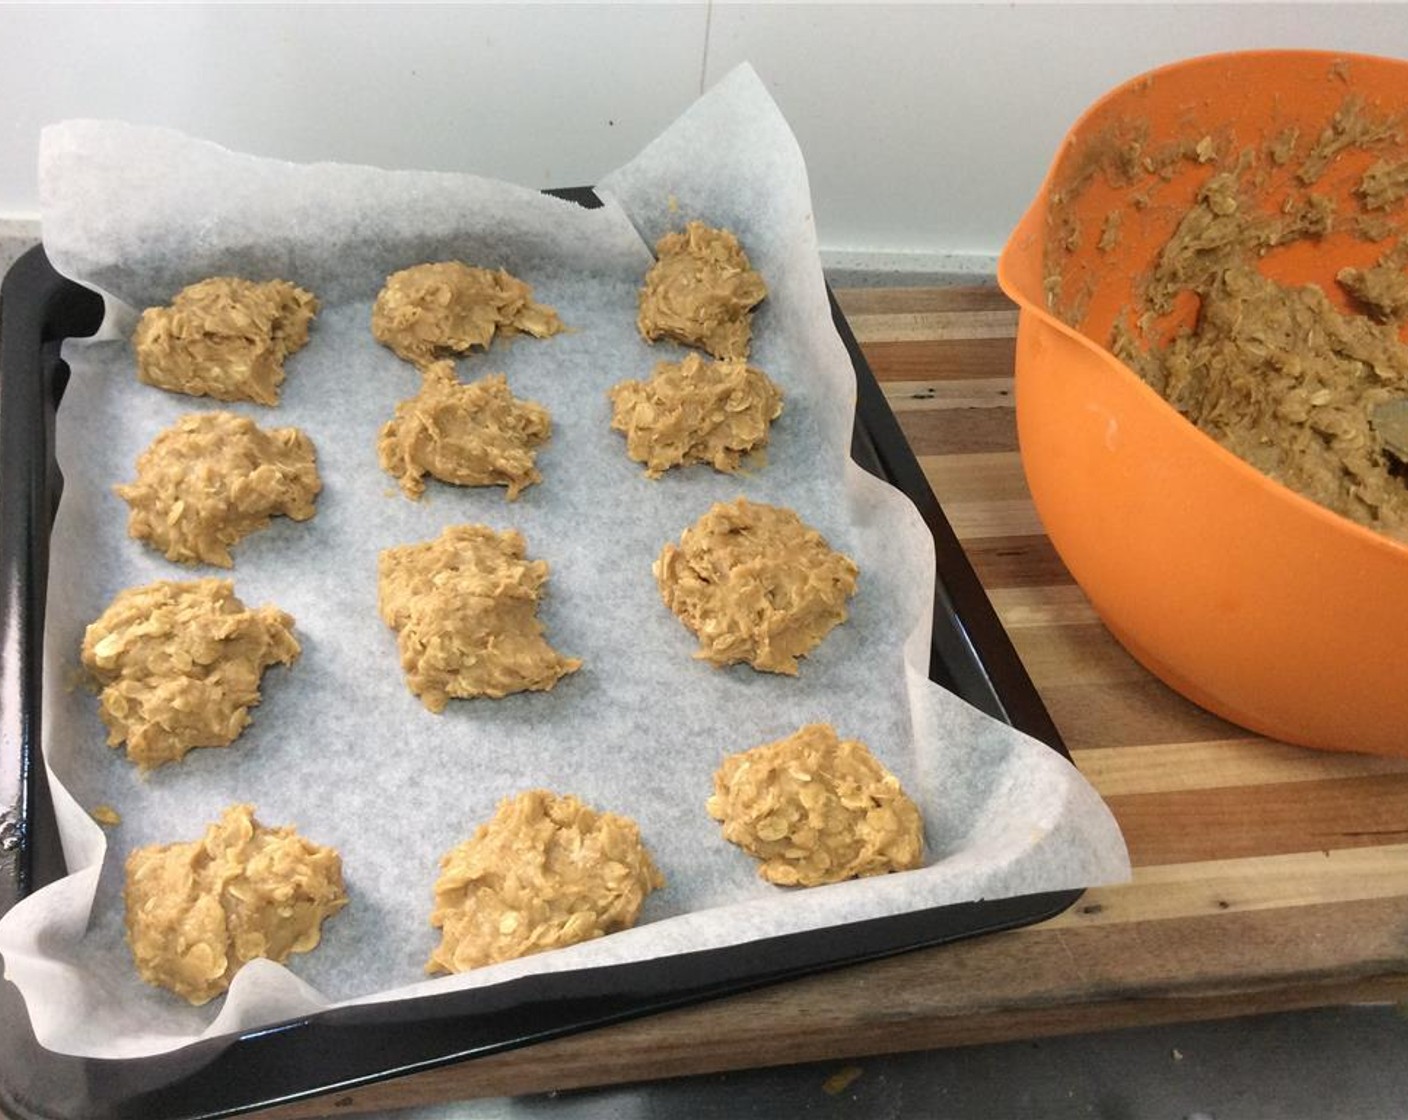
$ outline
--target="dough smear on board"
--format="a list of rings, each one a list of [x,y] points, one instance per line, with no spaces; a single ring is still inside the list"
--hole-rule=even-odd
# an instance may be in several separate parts
[[[657,262],[649,269],[639,296],[638,327],[645,340],[653,342],[663,337],[703,349],[719,359],[747,359],[750,344],[752,309],[767,296],[767,288],[732,232],[707,226],[698,220],[689,222],[684,230],[664,235],[656,244]]]
[[[782,393],[764,373],[741,360],[708,361],[693,352],[678,363],[659,362],[648,380],[628,380],[615,385],[608,394],[613,404],[612,429],[625,433],[629,458],[645,464],[648,476],[655,479],[673,467],[703,462],[726,474],[738,470],[744,455],[767,446],[770,424],[782,411]]]
[[[832,725],[820,723],[805,726],[786,738],[726,757],[714,777],[714,794],[707,801],[707,812],[722,824],[724,837],[760,861],[759,876],[777,885],[810,886],[919,867],[923,857],[923,817],[896,778],[875,759],[863,742],[839,739]]]
[[[245,401],[276,406],[284,376],[283,360],[307,344],[311,322],[319,307],[314,295],[284,280],[259,283],[235,277],[216,277],[196,283],[179,292],[168,307],[146,309],[132,338],[140,381],[166,390],[225,401]]]
[[[259,703],[262,672],[273,664],[291,664],[301,651],[292,633],[293,617],[269,605],[249,611],[234,594],[232,581],[214,578],[188,582],[160,581],[120,592],[100,617],[86,629],[81,650],[82,663],[101,686],[100,714],[108,730],[107,743],[114,747],[126,742],[127,757],[144,770],[182,759],[192,748],[229,746],[250,722],[249,708]]]
[[[339,852],[304,839],[290,827],[269,828],[256,821],[252,804],[231,805],[199,840],[134,849],[126,861],[125,905],[127,937],[139,974],[150,984],[164,987],[198,1006],[225,992],[239,969],[250,960],[263,957],[282,964],[295,952],[306,952],[319,945],[322,923],[347,904]]]
[[[539,788],[502,800],[490,822],[479,826],[473,836],[442,857],[430,925],[442,929],[442,939],[427,963],[427,972],[458,972],[584,941],[634,926],[645,897],[666,883],[641,840],[638,825],[629,818],[592,809],[572,796],[559,796]]]
[[[551,422],[547,409],[534,402],[513,397],[503,374],[490,375],[468,384],[459,383],[452,363],[444,360],[425,367],[420,394],[397,405],[395,417],[382,428],[377,448],[381,467],[398,480],[403,491],[411,498],[419,498],[425,490],[424,476],[428,474],[441,481],[462,486],[507,486],[507,498],[515,501],[524,488],[542,480],[536,466],[537,449],[551,436]]]
[[[391,274],[378,296],[372,311],[372,335],[402,358],[423,368],[438,360],[463,356],[474,347],[487,348],[497,334],[527,333],[545,339],[566,329],[553,308],[532,301],[532,287],[501,269],[496,271],[452,261],[418,265]]]
[[[580,668],[581,660],[560,655],[547,643],[537,610],[550,569],[544,560],[527,561],[524,537],[512,529],[501,533],[481,524],[448,526],[437,540],[385,549],[379,556],[379,608],[382,619],[397,632],[397,641],[409,688],[431,712],[442,712],[450,698],[502,697],[518,691],[550,691],[560,678]]]
[[[234,565],[228,548],[249,534],[267,527],[276,514],[301,522],[314,516],[314,499],[321,489],[314,446],[305,433],[296,428],[262,429],[251,420],[226,411],[183,415],[174,425],[160,433],[136,461],[137,480],[113,489],[131,507],[127,529],[132,538],[145,541],[172,561],[191,564],[202,562],[227,568]]]
[[[700,649],[694,656],[720,666],[744,661],[758,670],[796,676],[798,658],[810,653],[835,626],[847,619],[847,601],[856,591],[858,568],[850,558],[831,549],[820,533],[804,524],[793,510],[737,499],[731,503],[717,503],[682,534],[680,544],[667,543],[652,567],[664,602],[699,639]]]

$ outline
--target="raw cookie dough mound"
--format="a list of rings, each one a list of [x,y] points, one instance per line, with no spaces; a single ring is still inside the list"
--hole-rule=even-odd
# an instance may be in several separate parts
[[[702,348],[719,359],[745,359],[749,352],[752,310],[768,293],[761,276],[752,269],[746,254],[733,233],[691,220],[684,231],[667,234],[656,243],[657,262],[647,273],[639,298],[638,328],[645,339],[652,342],[663,337]]]
[[[276,406],[284,377],[283,360],[307,344],[310,324],[319,307],[315,296],[282,279],[260,283],[232,277],[217,277],[200,282],[180,291],[169,307],[146,309],[133,336],[139,380],[158,388],[225,401],[247,401]]]
[[[431,712],[442,712],[450,698],[502,697],[519,691],[549,691],[561,677],[580,668],[581,661],[558,654],[545,640],[537,609],[549,571],[546,561],[527,561],[524,538],[513,529],[500,533],[484,525],[448,526],[435,541],[386,549],[379,556],[379,611],[384,621],[397,631],[398,645],[409,688]]]
[[[160,433],[136,461],[136,481],[113,489],[131,508],[127,529],[131,538],[147,541],[170,560],[185,563],[203,562],[227,568],[234,565],[228,548],[252,532],[266,528],[276,514],[301,522],[314,516],[314,499],[321,489],[314,448],[307,435],[297,428],[262,429],[252,421],[227,411],[184,415],[171,427]]]
[[[858,567],[846,556],[831,549],[821,534],[805,525],[792,510],[738,499],[731,503],[718,503],[682,534],[680,545],[666,544],[652,567],[665,603],[701,641],[696,657],[720,666],[745,661],[757,670],[797,675],[797,660],[815,648],[830,630],[847,618],[846,601],[856,590]]]
[[[460,486],[507,486],[507,498],[514,501],[525,487],[542,480],[535,464],[537,450],[551,435],[551,422],[547,410],[535,402],[514,398],[503,374],[491,375],[469,384],[459,383],[452,363],[444,360],[425,367],[420,394],[397,405],[395,417],[382,428],[377,448],[381,467],[396,478],[407,496],[418,499],[425,490],[424,475]]]
[[[789,886],[810,886],[919,867],[922,863],[923,831],[921,814],[895,779],[858,740],[839,740],[833,726],[821,723],[805,726],[789,737],[727,757],[714,776],[715,794],[706,802],[709,815],[722,823],[724,837],[760,860],[759,875],[771,883]]]
[[[782,411],[782,393],[764,373],[739,360],[708,362],[697,354],[690,354],[680,363],[658,362],[648,381],[625,381],[608,390],[613,406],[612,428],[626,435],[628,456],[646,466],[649,477],[656,478],[672,467],[704,462],[727,474],[739,469],[743,455],[767,445],[770,424]]]
[[[100,714],[108,730],[107,743],[114,748],[125,741],[128,758],[144,770],[182,759],[192,748],[229,746],[250,722],[249,708],[259,703],[262,674],[271,664],[292,664],[301,650],[292,633],[293,617],[269,605],[249,611],[234,594],[231,581],[211,578],[190,582],[161,581],[120,592],[101,617],[86,628],[81,655],[83,664],[101,686]]]
[[[503,270],[494,271],[453,261],[415,266],[392,274],[377,297],[372,314],[373,336],[403,359],[423,368],[439,359],[462,356],[473,347],[487,348],[497,332],[511,333],[521,332],[545,339],[565,329],[555,310],[532,301],[532,287]]]
[[[634,926],[646,895],[666,884],[643,844],[635,821],[612,813],[599,813],[572,797],[535,789],[501,801],[493,818],[442,858],[430,925],[443,930],[441,942],[428,959],[427,972],[458,972],[588,940]]]
[[[135,850],[127,858],[125,892],[127,939],[141,977],[199,1006],[224,992],[241,966],[258,957],[284,963],[293,952],[306,952],[319,945],[322,923],[347,904],[339,852],[306,840],[289,827],[268,828],[254,819],[254,805],[238,804],[228,808],[199,841],[150,846]]]

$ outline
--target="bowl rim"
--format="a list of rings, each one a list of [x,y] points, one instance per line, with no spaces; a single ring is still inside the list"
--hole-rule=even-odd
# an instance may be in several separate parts
[[[996,276],[1000,289],[1019,306],[1019,317],[1030,315],[1090,352],[1110,376],[1120,378],[1168,414],[1174,415],[1219,464],[1255,484],[1272,501],[1296,510],[1333,531],[1403,563],[1408,563],[1408,540],[1392,538],[1318,503],[1256,469],[1183,416],[1177,409],[1107,348],[1059,318],[1038,301],[1030,298],[1013,278],[1014,258],[1025,249],[1017,244],[1041,216],[1073,136],[1109,104],[1141,86],[1171,72],[1224,63],[1240,63],[1259,58],[1276,57],[1328,64],[1359,61],[1400,66],[1408,78],[1408,60],[1362,53],[1292,48],[1276,48],[1216,52],[1173,61],[1130,77],[1092,102],[1065,132],[1036,193],[1006,241],[997,259]]]

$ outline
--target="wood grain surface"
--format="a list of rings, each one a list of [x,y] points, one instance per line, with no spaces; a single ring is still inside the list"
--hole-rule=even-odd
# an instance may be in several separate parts
[[[1408,759],[1317,753],[1256,737],[1186,702],[1142,669],[1108,634],[1044,537],[1024,483],[1016,443],[1011,380],[1016,309],[995,289],[856,289],[836,294],[1000,617],[1082,771],[1104,795],[1125,833],[1135,870],[1130,884],[1089,890],[1068,912],[1038,926],[890,959],[264,1113],[285,1118],[340,1114],[472,1096],[517,1094],[743,1068],[1352,1002],[1408,999]]]

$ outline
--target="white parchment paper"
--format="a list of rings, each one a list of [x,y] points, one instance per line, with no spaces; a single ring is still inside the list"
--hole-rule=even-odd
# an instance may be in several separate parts
[[[23,901],[0,921],[0,951],[45,1047],[73,1054],[134,1057],[331,1006],[493,984],[521,974],[652,957],[957,902],[1116,881],[1129,875],[1124,845],[1104,804],[1076,771],[1049,749],[984,716],[925,679],[935,563],[931,537],[909,501],[848,462],[855,379],[827,308],[803,159],[791,133],[752,70],[738,69],[629,164],[598,184],[607,205],[595,212],[478,177],[276,162],[240,155],[166,130],[74,121],[45,130],[40,161],[46,248],[60,271],[109,293],[113,341],[68,346],[74,373],[59,415],[58,441],[66,485],[53,539],[46,644],[45,748],[70,875]],[[303,656],[289,669],[270,670],[253,724],[231,749],[203,750],[145,777],[105,743],[93,696],[74,686],[82,631],[124,586],[209,573],[178,568],[125,535],[126,508],[112,493],[148,442],[182,413],[224,407],[139,385],[126,339],[132,308],[167,302],[179,287],[216,273],[292,279],[324,300],[309,346],[290,360],[280,407],[234,406],[266,426],[299,425],[315,440],[325,487],[312,522],[279,521],[235,548],[234,587],[246,604],[274,603],[294,614]],[[376,433],[419,376],[369,336],[370,303],[389,271],[443,258],[511,269],[574,329],[552,340],[518,339],[460,362],[463,379],[504,371],[515,393],[549,407],[555,433],[538,460],[545,481],[509,504],[500,490],[431,486],[423,502],[408,501],[376,464]],[[643,343],[635,328],[635,294],[656,236],[694,216],[737,231],[771,290],[755,321],[753,359],[786,393],[764,468],[731,477],[698,467],[649,482],[610,427],[606,388],[680,352]],[[321,947],[282,966],[255,961],[221,1000],[197,1009],[138,980],[122,935],[121,864],[132,847],[194,838],[235,801],[342,852],[351,905],[326,925]],[[667,880],[631,932],[459,976],[426,981],[422,967],[438,935],[427,922],[438,859],[508,796],[540,785],[634,817]],[[555,647],[586,662],[551,693],[452,703],[444,715],[430,715],[404,687],[393,636],[376,615],[376,553],[463,521],[518,528],[552,571],[543,617]],[[703,811],[720,758],[822,719],[867,742],[924,809],[928,866],[918,871],[800,891],[770,887]],[[851,620],[830,635],[793,679],[693,661],[694,638],[662,605],[649,568],[654,555],[714,502],[739,496],[791,506],[861,566]],[[123,822],[106,835],[85,813],[100,802],[117,807]]]

